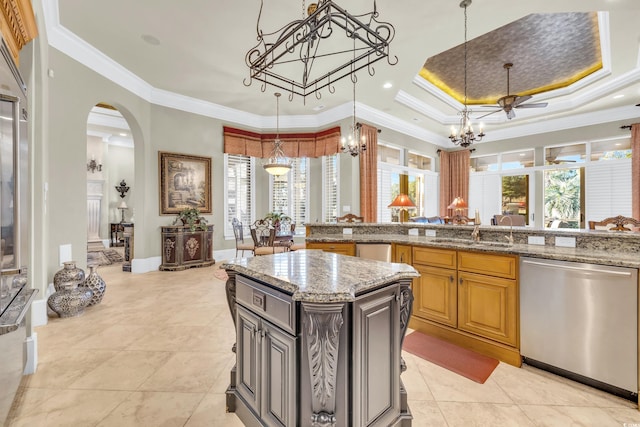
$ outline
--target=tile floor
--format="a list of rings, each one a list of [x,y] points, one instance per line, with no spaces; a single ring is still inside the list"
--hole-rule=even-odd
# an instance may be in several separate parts
[[[37,373],[24,378],[10,416],[9,426],[47,427],[94,426],[242,426],[235,415],[225,413],[225,394],[234,357],[230,350],[234,341],[233,324],[227,307],[223,282],[213,277],[214,267],[177,272],[125,273],[117,265],[100,267],[99,272],[107,282],[107,291],[101,304],[90,308],[80,317],[67,319],[50,319],[48,325],[37,328],[39,347],[39,363]],[[413,426],[618,426],[640,425],[640,413],[633,403],[529,367],[517,368],[501,363],[484,385],[480,385],[404,352],[409,370],[402,375],[414,417]]]

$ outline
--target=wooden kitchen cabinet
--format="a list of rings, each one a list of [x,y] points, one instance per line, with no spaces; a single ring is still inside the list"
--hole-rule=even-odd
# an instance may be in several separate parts
[[[464,272],[459,272],[458,307],[458,328],[477,335],[515,347],[518,345],[517,315],[518,311],[517,285],[515,280]]]
[[[419,272],[420,277],[413,280],[414,298],[414,315],[453,327],[457,327],[458,321],[457,315],[458,307],[457,271],[452,269],[446,269],[418,264],[414,264],[414,268]]]
[[[414,297],[414,309],[410,327],[501,360],[516,366],[520,366],[518,308],[518,256],[492,253],[433,248],[413,247],[413,265],[421,276],[413,281]]]
[[[392,262],[403,263],[407,264],[412,265],[412,246],[408,245],[397,244],[393,244],[393,258]]]
[[[355,256],[355,243],[331,242],[306,242],[306,249],[320,249],[326,252],[330,252],[340,254],[342,255]]]

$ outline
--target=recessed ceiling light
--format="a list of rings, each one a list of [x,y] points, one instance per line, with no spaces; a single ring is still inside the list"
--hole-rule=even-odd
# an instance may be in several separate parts
[[[392,87],[394,85],[390,82],[386,82],[385,84],[384,82],[383,88],[388,89]]]
[[[414,117],[413,120],[415,122],[421,122],[422,120],[416,117]]]
[[[524,157],[526,154],[527,153],[520,153],[519,156]]]
[[[613,99],[619,99],[624,97],[624,94],[620,94],[613,96]]]
[[[144,34],[140,36],[144,41],[151,45],[158,46],[156,45],[160,45],[160,40],[153,36],[148,34]]]
[[[614,145],[617,147],[623,145],[620,143],[615,143]]]
[[[128,136],[127,135],[127,133],[122,133],[124,132],[118,134],[121,136],[124,137]]]
[[[315,111],[320,111],[324,109],[325,109],[325,105],[319,105],[315,107],[312,109]]]

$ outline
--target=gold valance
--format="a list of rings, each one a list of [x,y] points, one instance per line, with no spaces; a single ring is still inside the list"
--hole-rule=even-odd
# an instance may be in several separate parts
[[[312,133],[280,133],[279,137],[282,142],[282,148],[285,155],[290,158],[303,157],[317,157],[341,153],[340,135],[340,127],[335,127],[323,131]],[[224,126],[223,130],[224,136],[224,152],[228,154],[244,155],[261,158],[268,158],[273,150],[273,143],[277,134],[262,134]]]

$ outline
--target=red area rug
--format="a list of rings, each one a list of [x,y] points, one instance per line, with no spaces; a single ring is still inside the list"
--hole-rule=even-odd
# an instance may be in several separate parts
[[[471,351],[437,338],[415,331],[406,336],[403,343],[403,350],[474,381],[482,384],[486,381],[498,364],[498,360]]]

